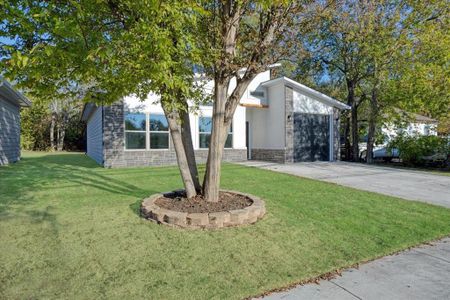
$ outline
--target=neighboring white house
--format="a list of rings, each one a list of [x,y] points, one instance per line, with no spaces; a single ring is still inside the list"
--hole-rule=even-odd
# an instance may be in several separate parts
[[[246,90],[234,115],[224,153],[224,161],[239,161],[250,159],[284,162],[323,160],[338,160],[339,138],[339,109],[349,109],[349,106],[285,77],[270,79],[271,72],[268,70],[257,75]],[[92,104],[86,104],[81,118],[87,122],[87,155],[106,167],[113,167],[176,164],[176,158],[167,123],[160,105],[158,95],[150,94],[144,102],[133,96],[129,96],[110,106],[99,107]],[[190,116],[193,144],[198,162],[204,162],[207,156],[211,126],[212,106],[205,105]],[[214,82],[210,82],[205,86],[206,92],[211,92]],[[231,81],[230,90],[234,88],[235,82]]]
[[[421,115],[412,113],[408,113],[398,109],[396,109],[397,115],[403,120],[402,124],[397,124],[393,122],[387,124],[382,127],[382,134],[386,136],[386,142],[391,140],[401,133],[411,136],[422,136],[437,135],[437,129],[438,121],[434,119]]]
[[[388,150],[387,147],[390,141],[391,141],[400,134],[411,136],[437,136],[437,129],[438,121],[422,115],[412,113],[408,113],[397,108],[395,112],[402,122],[390,122],[381,126],[381,133],[384,138],[382,142],[383,143],[375,144],[373,154],[374,158],[386,158],[384,159],[398,158],[399,154],[397,149]],[[364,159],[366,155],[367,144],[366,141],[359,144],[360,156]]]

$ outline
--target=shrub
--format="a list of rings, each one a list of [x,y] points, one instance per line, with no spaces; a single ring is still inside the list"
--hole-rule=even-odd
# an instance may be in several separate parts
[[[389,150],[395,148],[399,150],[399,155],[403,163],[410,165],[421,166],[427,165],[429,163],[440,163],[448,161],[448,156],[450,153],[449,139],[436,136],[415,136],[399,135],[390,142],[388,146]]]

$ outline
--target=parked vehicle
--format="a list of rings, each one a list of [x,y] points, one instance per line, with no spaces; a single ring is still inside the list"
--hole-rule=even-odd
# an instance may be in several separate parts
[[[382,147],[376,148],[373,152],[373,158],[376,160],[382,160],[386,162],[390,162],[394,159],[398,159],[399,157],[399,153],[398,149],[394,148],[393,149],[389,149],[385,146],[380,146]],[[360,156],[360,160],[365,162],[367,159],[367,150],[365,149],[361,151]]]

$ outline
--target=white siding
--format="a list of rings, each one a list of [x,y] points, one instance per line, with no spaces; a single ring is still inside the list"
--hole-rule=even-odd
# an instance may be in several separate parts
[[[280,85],[273,86],[267,89],[268,102],[269,108],[249,108],[247,111],[247,115],[250,125],[250,143],[254,149],[285,149],[285,95],[284,84],[278,84]]]
[[[320,101],[309,96],[294,90],[293,95],[293,100],[294,112],[306,113],[315,114],[331,114],[333,110],[332,107],[321,102]]]
[[[102,107],[98,107],[90,117],[87,123],[87,155],[93,159],[98,163],[103,165],[103,137],[102,114]]]

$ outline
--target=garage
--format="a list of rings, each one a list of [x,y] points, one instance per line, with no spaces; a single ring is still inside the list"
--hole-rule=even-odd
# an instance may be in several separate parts
[[[260,103],[252,103],[246,104],[247,138],[248,158],[254,160],[268,161],[280,163],[286,163],[320,161],[334,161],[339,159],[338,152],[340,148],[339,129],[341,111],[351,109],[348,105],[286,77],[282,77],[266,81],[255,87],[255,92],[251,95],[262,95]]]
[[[330,135],[332,134],[330,131],[330,115],[303,113],[294,113],[294,128],[293,132],[294,146],[294,162],[319,161],[330,161]]]

